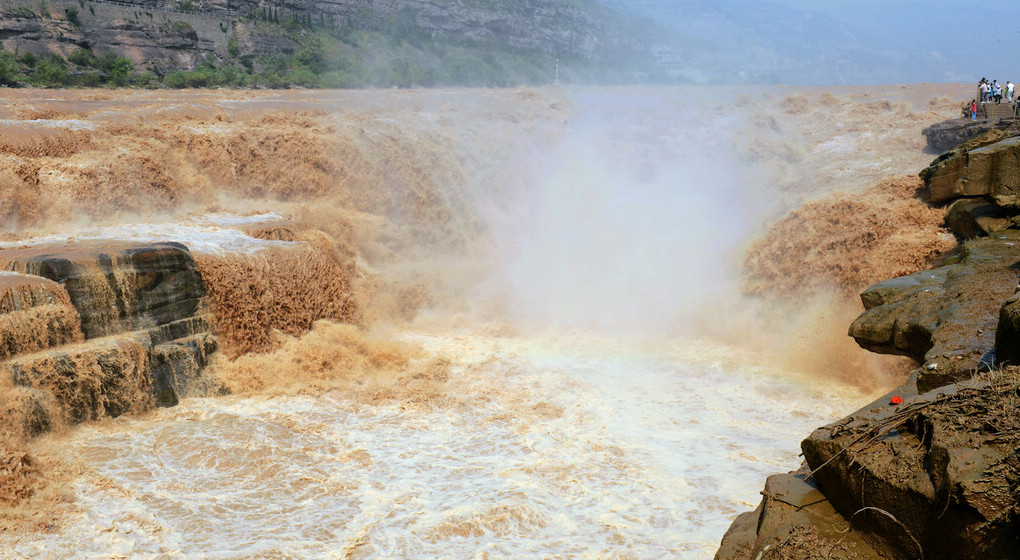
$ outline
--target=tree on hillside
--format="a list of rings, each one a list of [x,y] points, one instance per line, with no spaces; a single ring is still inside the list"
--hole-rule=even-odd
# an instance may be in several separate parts
[[[19,73],[19,65],[14,55],[4,51],[0,51],[0,84],[8,86],[12,86],[17,85],[17,80]]]

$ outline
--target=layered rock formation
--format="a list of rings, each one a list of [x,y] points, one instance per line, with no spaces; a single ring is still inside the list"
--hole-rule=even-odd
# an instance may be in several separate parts
[[[1005,134],[1009,135],[1018,131],[1018,124],[1012,119],[1005,118],[970,120],[969,115],[965,118],[953,119],[932,125],[923,129],[922,133],[926,138],[928,150],[934,153],[941,153],[949,151],[964,143],[990,132],[1012,131]]]
[[[819,429],[802,443],[805,465],[800,472],[770,477],[760,508],[737,519],[724,538],[716,559],[811,557],[924,559],[1020,558],[1020,415],[1016,412],[1020,370],[1009,364],[1020,364],[1020,228],[1015,217],[1020,211],[1020,139],[1000,129],[969,140],[936,160],[922,174],[934,204],[948,204],[947,223],[962,244],[932,269],[874,284],[861,295],[866,311],[850,326],[849,333],[862,346],[873,351],[908,355],[921,364],[902,386],[842,420]],[[777,487],[795,499],[778,499]]]
[[[205,300],[206,288],[188,248],[175,242],[140,245],[123,244],[63,247],[41,246],[0,251],[0,264],[9,271],[4,276],[2,301],[8,302],[0,316],[5,360],[0,366],[21,396],[24,435],[31,437],[57,424],[72,424],[158,405],[171,406],[201,383],[200,372],[216,345]]]

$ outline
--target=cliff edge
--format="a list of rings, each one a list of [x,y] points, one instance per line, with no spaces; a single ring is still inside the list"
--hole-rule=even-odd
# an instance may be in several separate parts
[[[912,357],[919,365],[901,386],[838,422],[819,428],[801,443],[805,462],[800,470],[768,478],[758,510],[738,517],[722,540],[716,559],[802,558],[989,559],[1020,558],[1020,374],[1020,180],[1020,138],[1013,129],[992,128],[940,156],[920,174],[927,188],[930,203],[946,209],[946,224],[961,243],[931,269],[874,284],[860,295],[866,310],[851,325],[848,332],[864,349]]]

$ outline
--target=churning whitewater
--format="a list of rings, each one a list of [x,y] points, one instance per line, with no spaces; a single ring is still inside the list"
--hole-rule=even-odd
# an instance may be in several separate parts
[[[928,162],[919,129],[952,114],[965,85],[885,90],[796,91],[778,88],[720,99],[715,88],[613,88],[343,92],[47,92],[48,99],[15,90],[0,109],[1,262],[5,251],[79,243],[172,241],[188,246],[207,285],[220,348],[207,367],[210,389],[169,408],[144,408],[33,437],[5,433],[3,445],[33,457],[24,493],[3,515],[0,548],[8,558],[174,558],[710,558],[734,515],[756,507],[763,477],[799,467],[798,442],[817,426],[831,422],[893,384],[888,363],[855,348],[844,329],[858,310],[855,291],[896,271],[919,268],[917,246],[933,254],[948,243],[936,218],[919,210],[913,179],[884,180],[916,172]],[[871,263],[845,237],[870,228],[868,208],[888,208],[909,217],[919,238]],[[842,263],[798,258],[795,249],[819,243],[861,264],[848,273]],[[860,219],[827,229],[849,200]],[[5,378],[0,391],[11,403],[16,391]],[[807,202],[812,212],[787,214]]]

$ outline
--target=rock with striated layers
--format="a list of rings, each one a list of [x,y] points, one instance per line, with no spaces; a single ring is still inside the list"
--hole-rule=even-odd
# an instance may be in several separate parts
[[[946,225],[954,234],[963,239],[972,239],[976,237],[988,235],[1014,226],[1017,211],[1000,206],[984,198],[963,198],[955,201],[948,207],[946,215]]]
[[[754,560],[771,557],[782,558],[879,558],[878,554],[855,533],[848,532],[849,524],[820,491],[805,466],[794,472],[769,476],[761,493],[763,497],[757,509],[739,516],[727,531],[714,560]]]
[[[850,327],[849,333],[863,347],[874,352],[907,355],[925,364],[918,378],[918,387],[923,391],[971,377],[978,369],[994,364],[995,331],[1001,305],[1014,293],[1020,271],[1011,266],[1020,261],[1020,230],[1007,230],[990,237],[969,241],[961,246],[956,262],[931,270],[879,283],[866,290],[861,297],[866,310]]]
[[[59,284],[45,278],[9,272],[0,271],[0,361],[19,354],[38,351],[83,339],[78,315],[67,294]]]
[[[964,143],[979,137],[991,131],[1013,130],[1017,132],[1017,123],[1012,119],[987,119],[975,120],[958,118],[947,120],[925,128],[922,132],[926,139],[929,151],[939,153],[951,150]]]
[[[81,317],[81,329],[86,339],[117,333],[148,329],[193,317],[207,290],[189,251],[180,243],[157,243],[143,246],[110,246],[65,248],[59,251],[44,247],[5,252],[3,256],[10,260],[8,269],[49,279],[63,286]]]
[[[152,407],[154,399],[148,374],[148,350],[143,344],[129,338],[110,337],[96,341],[66,346],[38,353],[23,355],[8,361],[6,365],[16,386],[29,387],[47,394],[56,405],[56,412],[64,424],[76,424],[105,417],[115,417],[130,411],[143,411]],[[47,426],[53,422],[47,419]]]
[[[152,347],[149,354],[149,363],[151,383],[156,405],[165,407],[178,405],[179,398],[194,395],[207,395],[217,392],[208,379],[203,377],[202,373],[217,345],[215,337],[208,333],[201,333],[193,336],[178,339]]]
[[[938,158],[920,174],[929,190],[931,202],[936,204],[962,197],[987,197],[1001,207],[1020,208],[1020,136],[1007,137],[1006,131],[994,131]]]
[[[23,433],[31,437],[58,424],[71,424],[158,406],[174,406],[182,396],[215,392],[201,374],[216,346],[205,302],[206,286],[188,249],[179,243],[113,244],[66,247],[39,246],[0,251],[0,264],[13,271],[0,274],[0,356],[0,370],[11,377],[17,398],[8,405],[21,410]]]

